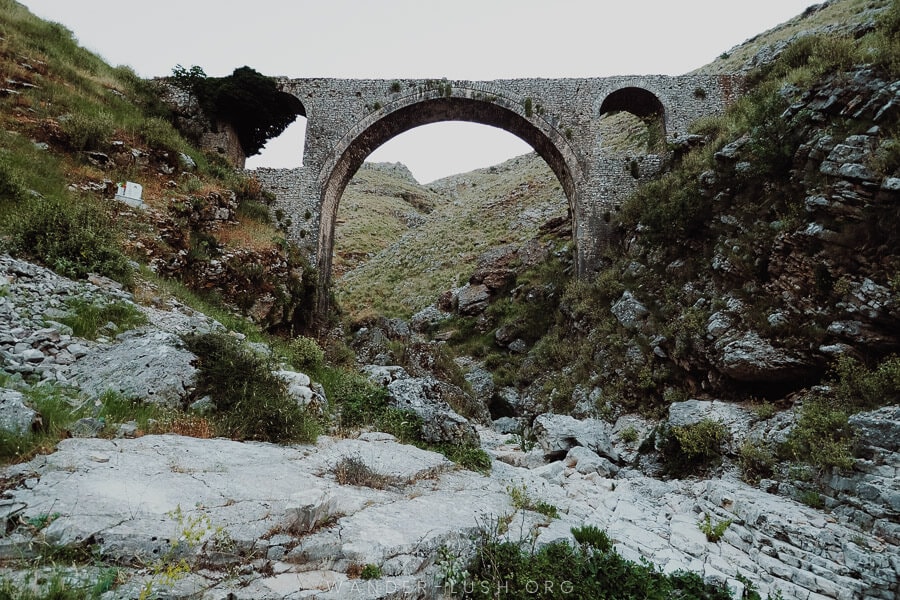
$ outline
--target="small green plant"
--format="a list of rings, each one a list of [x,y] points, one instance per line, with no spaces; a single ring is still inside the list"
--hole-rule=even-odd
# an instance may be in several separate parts
[[[139,595],[139,600],[147,600],[152,597],[155,588],[172,586],[192,572],[192,564],[188,560],[198,547],[211,540],[217,548],[226,548],[234,544],[223,527],[214,527],[207,514],[186,515],[179,506],[165,514],[175,521],[177,534],[175,540],[161,557],[150,566],[151,578],[145,583]]]
[[[523,104],[524,112],[526,117],[531,118],[533,114],[533,101],[531,97],[525,97]]]
[[[362,569],[360,573],[360,578],[366,580],[381,579],[383,576],[382,568],[375,564],[367,563]]]
[[[516,444],[522,452],[529,452],[535,445],[536,441],[529,427],[522,426],[515,433]]]
[[[624,429],[620,432],[620,438],[624,443],[629,444],[634,444],[638,440],[639,434],[637,430],[634,426],[629,425]]]
[[[507,491],[510,496],[513,506],[518,511],[529,510],[543,515],[551,519],[559,519],[559,513],[557,507],[544,501],[540,500],[536,501],[527,494],[527,489],[523,484],[521,487],[517,486],[511,486],[507,487]]]
[[[825,501],[821,494],[813,490],[808,490],[801,493],[798,498],[800,502],[812,508],[819,509],[825,508]]]
[[[390,91],[393,93],[397,93],[401,91],[401,83],[398,81],[393,81],[390,86]]]
[[[711,517],[709,514],[705,514],[698,522],[699,530],[704,533],[708,541],[714,543],[718,542],[721,538],[726,530],[731,525],[733,521],[729,519],[713,522]]]
[[[777,409],[775,405],[770,402],[764,402],[752,408],[757,418],[761,420],[767,420],[773,417],[777,413]]]
[[[27,525],[38,531],[43,529],[59,517],[61,513],[54,513],[50,514],[44,513],[30,518],[26,520]]]

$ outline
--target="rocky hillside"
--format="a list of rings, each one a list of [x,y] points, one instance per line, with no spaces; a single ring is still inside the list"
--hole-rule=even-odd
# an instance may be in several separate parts
[[[693,598],[847,598],[891,598],[896,591],[897,530],[891,512],[896,480],[884,472],[896,463],[900,435],[896,407],[854,416],[867,466],[835,480],[844,493],[866,499],[855,513],[829,512],[774,493],[777,482],[749,486],[728,469],[717,478],[658,479],[659,457],[645,455],[641,443],[654,424],[636,416],[610,423],[555,414],[539,415],[525,434],[512,419],[473,426],[438,399],[446,388],[433,378],[412,376],[399,366],[368,366],[364,372],[382,386],[406,423],[419,421],[428,439],[453,444],[473,435],[489,460],[474,470],[462,468],[437,452],[408,443],[417,436],[404,425],[392,426],[387,412],[377,427],[348,428],[354,403],[332,381],[327,392],[300,372],[268,362],[294,403],[330,426],[332,434],[304,444],[246,443],[235,438],[279,431],[275,422],[261,421],[262,430],[246,427],[256,413],[224,402],[226,388],[209,388],[210,341],[227,332],[221,324],[173,300],[165,310],[139,304],[110,280],[76,282],[29,263],[3,256],[0,343],[4,364],[0,449],[17,463],[3,469],[0,590],[12,598],[26,598],[24,589],[57,589],[56,598],[286,599],[302,596],[329,599],[465,597],[472,586],[494,588],[512,574],[558,589],[613,591],[626,584],[647,594]],[[730,445],[784,435],[791,422],[725,403],[692,401],[672,404],[668,425],[686,429],[711,418],[726,425]],[[527,572],[531,547],[570,554],[565,570]],[[121,308],[91,332],[80,329],[81,304]],[[237,374],[244,389],[268,380],[251,359]],[[282,348],[256,343],[249,356],[281,356]],[[573,539],[590,533],[594,551],[578,550]],[[218,429],[234,410],[243,429]],[[306,357],[309,372],[322,379],[326,373]],[[645,559],[662,568],[658,574],[638,565]],[[510,587],[508,598],[521,597],[527,588]],[[617,580],[597,577],[614,566]],[[283,405],[278,423],[291,413]],[[216,354],[228,354],[221,340]],[[523,547],[520,560],[510,553]]]

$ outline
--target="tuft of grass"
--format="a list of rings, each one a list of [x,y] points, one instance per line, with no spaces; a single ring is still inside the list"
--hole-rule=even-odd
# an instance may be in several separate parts
[[[551,519],[559,519],[559,513],[557,507],[544,501],[540,500],[536,501],[528,495],[527,488],[524,486],[511,486],[507,488],[511,500],[514,508],[518,511],[523,510],[529,510],[543,515]]]
[[[113,568],[101,569],[95,581],[90,582],[84,581],[79,577],[73,577],[60,568],[54,570],[48,575],[28,577],[22,582],[16,582],[4,576],[0,578],[0,599],[5,600],[100,600],[102,596],[112,588],[117,578],[117,571]]]
[[[90,339],[96,339],[101,331],[111,322],[116,328],[108,333],[113,334],[132,329],[147,323],[147,317],[134,304],[120,300],[105,303],[97,302],[90,302],[82,298],[73,298],[67,302],[68,309],[72,312],[71,316],[62,317],[58,320],[72,329],[75,336]]]
[[[337,482],[343,485],[351,485],[363,487],[368,487],[376,489],[386,489],[395,483],[394,478],[375,472],[358,457],[344,457],[333,467],[332,471]]]

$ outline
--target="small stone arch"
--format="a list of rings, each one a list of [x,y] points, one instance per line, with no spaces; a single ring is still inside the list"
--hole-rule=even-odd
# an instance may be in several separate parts
[[[608,94],[602,101],[598,110],[598,117],[608,113],[619,111],[628,112],[645,121],[649,127],[659,127],[659,140],[665,140],[670,126],[668,122],[669,115],[664,104],[656,94],[642,87],[629,86],[618,89]]]
[[[576,193],[583,177],[576,153],[570,148],[566,138],[541,117],[528,108],[531,102],[506,97],[479,89],[453,88],[449,94],[446,89],[412,94],[375,110],[349,130],[339,141],[320,171],[316,187],[321,190],[321,218],[317,248],[317,266],[319,277],[318,314],[326,314],[331,274],[335,222],[339,201],[348,183],[368,155],[388,140],[415,127],[445,121],[467,121],[496,127],[512,133],[525,141],[546,161],[560,182],[569,202],[570,214],[575,215],[577,207]]]

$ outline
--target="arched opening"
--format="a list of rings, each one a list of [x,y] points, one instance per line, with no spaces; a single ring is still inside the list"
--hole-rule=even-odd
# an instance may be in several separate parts
[[[293,122],[278,136],[269,140],[258,154],[247,158],[245,168],[249,169],[264,168],[296,168],[302,166],[303,150],[306,136],[307,120],[305,114],[299,114]]]
[[[604,99],[599,110],[600,124],[600,147],[605,155],[626,155],[637,156],[649,154],[659,154],[664,152],[666,135],[665,122],[665,110],[660,100],[652,93],[644,89],[635,87],[626,87],[611,93]]]
[[[440,122],[412,129],[391,139],[369,156],[344,189],[336,215],[332,261],[332,292],[349,322],[363,323],[371,315],[408,317],[436,301],[441,295],[466,283],[484,256],[493,255],[501,247],[514,252],[537,239],[547,222],[567,223],[568,203],[559,181],[546,163],[520,138],[497,128],[467,122]],[[458,166],[442,169],[429,163],[453,160],[448,154],[477,154],[488,145],[499,146],[497,153],[484,154],[478,162],[453,161]]]
[[[319,298],[318,313],[323,316],[327,311],[327,291],[330,285],[337,208],[346,186],[365,160],[375,149],[396,136],[419,126],[446,121],[464,121],[497,127],[515,135],[531,146],[552,170],[568,200],[571,215],[577,181],[580,177],[579,167],[564,139],[544,122],[527,118],[510,105],[506,107],[495,99],[491,101],[453,96],[431,98],[401,106],[360,127],[359,133],[348,139],[333,156],[332,161],[323,172],[320,234],[318,246]]]

